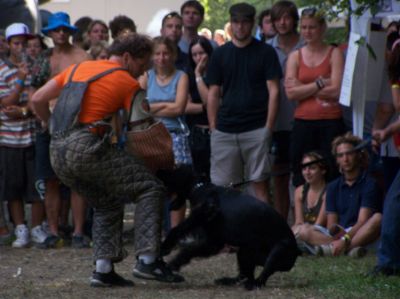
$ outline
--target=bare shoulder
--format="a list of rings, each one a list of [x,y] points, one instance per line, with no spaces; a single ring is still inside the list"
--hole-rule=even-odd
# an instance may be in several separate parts
[[[90,56],[87,52],[81,48],[76,46],[74,46],[73,51],[73,56],[77,63],[83,61],[92,59],[91,58]]]
[[[334,47],[332,51],[331,60],[336,62],[339,61],[344,61],[344,55],[342,50],[338,47]]]
[[[300,185],[302,186],[298,186],[295,190],[295,200],[300,200],[301,202],[302,198],[302,194],[304,189],[304,185]]]
[[[290,53],[288,57],[288,61],[287,64],[290,64],[292,66],[297,66],[298,64],[299,59],[299,55],[300,49],[299,49],[297,50],[296,50]]]

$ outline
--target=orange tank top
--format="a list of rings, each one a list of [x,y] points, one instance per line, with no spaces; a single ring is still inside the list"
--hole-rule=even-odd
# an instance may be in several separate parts
[[[312,96],[299,102],[295,110],[295,119],[312,120],[319,120],[336,119],[341,118],[342,114],[341,109],[338,103],[331,103],[324,105],[313,96]],[[315,82],[316,79],[321,76],[325,78],[330,77],[331,71],[331,67],[330,63],[332,52],[335,47],[331,47],[327,55],[323,61],[318,66],[312,67],[307,66],[304,62],[302,56],[302,49],[299,49],[299,61],[298,78],[301,82],[306,84],[311,82]]]

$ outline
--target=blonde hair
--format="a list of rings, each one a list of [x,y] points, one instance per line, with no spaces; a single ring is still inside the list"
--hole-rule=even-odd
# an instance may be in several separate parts
[[[89,53],[90,54],[92,58],[96,60],[99,55],[100,55],[102,51],[106,51],[108,56],[109,56],[108,46],[109,48],[109,46],[107,42],[103,41],[99,41],[99,42],[95,44],[90,48]]]

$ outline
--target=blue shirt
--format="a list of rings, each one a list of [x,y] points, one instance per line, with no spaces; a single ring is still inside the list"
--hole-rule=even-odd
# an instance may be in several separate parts
[[[148,70],[147,95],[147,99],[150,104],[154,103],[167,102],[175,102],[177,90],[178,83],[180,79],[184,72],[180,70],[176,70],[174,76],[168,84],[164,85],[159,85],[156,79],[156,75],[154,69]],[[159,118],[169,131],[182,130],[182,120],[180,120],[180,117],[159,117]]]
[[[364,172],[360,174],[356,181],[350,186],[345,182],[344,176],[340,176],[340,177],[328,184],[326,196],[326,213],[334,213],[338,215],[338,222],[342,227],[347,228],[353,226],[357,221],[360,208],[368,208],[375,212],[381,212],[382,208],[382,199],[380,190],[375,180]]]

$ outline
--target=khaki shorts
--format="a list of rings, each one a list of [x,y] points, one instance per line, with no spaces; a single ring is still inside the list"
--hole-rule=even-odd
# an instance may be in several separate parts
[[[269,145],[271,133],[266,127],[242,133],[227,133],[216,130],[211,131],[211,181],[215,184],[220,186],[227,185],[231,183],[238,183],[249,180],[258,182],[266,180],[271,170],[271,162],[269,158]]]

